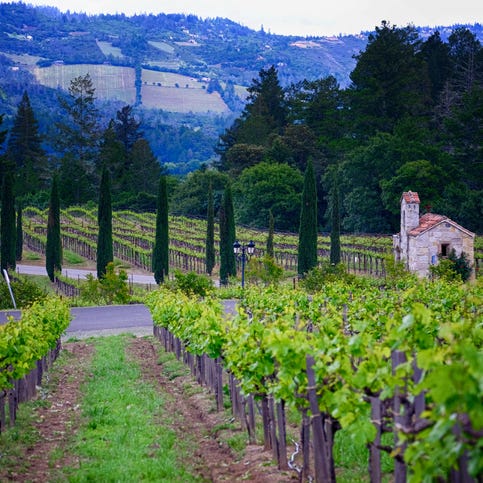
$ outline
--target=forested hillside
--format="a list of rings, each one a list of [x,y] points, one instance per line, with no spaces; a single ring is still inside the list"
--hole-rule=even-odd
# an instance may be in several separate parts
[[[317,179],[318,219],[320,230],[329,230],[334,195],[343,232],[390,233],[398,230],[399,200],[402,190],[418,191],[424,209],[445,214],[472,231],[482,232],[482,184],[481,133],[483,60],[480,25],[445,27],[433,32],[412,26],[398,27],[384,21],[371,33],[351,37],[325,38],[294,38],[253,31],[225,19],[202,20],[190,15],[106,15],[62,14],[54,8],[36,8],[15,4],[0,4],[0,112],[5,139],[1,175],[14,170],[17,200],[44,207],[53,172],[59,173],[59,190],[63,206],[97,201],[101,169],[107,164],[112,178],[113,204],[117,209],[154,210],[158,177],[161,172],[189,175],[168,180],[171,211],[182,214],[206,216],[208,185],[213,187],[216,212],[228,180],[232,185],[237,222],[258,227],[267,227],[271,211],[277,230],[298,231],[303,175],[311,158]]]

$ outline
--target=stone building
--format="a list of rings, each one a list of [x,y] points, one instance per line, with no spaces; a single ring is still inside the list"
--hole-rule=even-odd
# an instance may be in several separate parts
[[[429,267],[438,263],[439,257],[447,257],[453,249],[458,257],[464,252],[472,266],[474,265],[474,242],[475,234],[464,228],[445,216],[432,213],[427,213],[421,216],[419,212],[420,202],[418,193],[409,191],[403,193],[401,199],[401,218],[400,233],[393,236],[393,245],[396,261],[403,261],[407,269],[421,277],[426,277],[430,274]]]

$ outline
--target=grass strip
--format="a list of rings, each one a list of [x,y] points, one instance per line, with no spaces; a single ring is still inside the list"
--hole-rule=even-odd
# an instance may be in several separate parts
[[[181,459],[185,450],[176,439],[175,432],[169,428],[169,416],[163,413],[163,395],[159,393],[151,386],[142,381],[139,367],[134,363],[126,359],[125,350],[130,338],[124,335],[95,339],[96,354],[93,359],[90,380],[85,384],[82,405],[85,420],[77,435],[72,452],[79,456],[79,468],[63,468],[63,474],[72,482],[94,481],[113,482],[153,481],[197,481],[181,463]]]

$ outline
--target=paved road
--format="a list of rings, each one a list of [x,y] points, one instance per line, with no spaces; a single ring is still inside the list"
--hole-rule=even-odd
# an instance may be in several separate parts
[[[109,335],[121,333],[131,333],[138,336],[147,335],[152,335],[153,329],[153,323],[150,312],[146,306],[142,304],[131,304],[133,305],[89,307],[73,307],[71,310],[72,320],[63,339],[75,338],[82,338],[96,336]],[[0,312],[0,324],[5,323],[9,314],[18,320],[21,314],[20,310],[6,310]],[[233,300],[224,301],[225,311],[228,314],[234,314],[236,302]]]
[[[97,272],[94,270],[89,270],[69,268],[62,269],[62,273],[65,277],[75,279],[85,279],[88,274],[92,274],[95,278]],[[21,274],[38,275],[42,275],[47,276],[46,268],[43,266],[23,265],[21,264],[16,266],[16,271]],[[153,275],[144,275],[127,272],[129,282],[139,284],[154,284],[156,283]]]
[[[132,304],[134,305],[91,307],[75,307],[71,309],[72,320],[66,331],[65,338],[76,337],[80,338],[93,336],[114,334],[115,333],[128,332],[137,335],[151,335],[153,328],[153,322],[148,308],[142,304]],[[8,314],[12,316],[16,319],[20,319],[20,311],[16,310],[9,310],[5,311],[0,311],[0,324],[6,322]]]

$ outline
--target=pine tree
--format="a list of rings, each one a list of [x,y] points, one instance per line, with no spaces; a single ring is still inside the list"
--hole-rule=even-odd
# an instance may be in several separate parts
[[[108,169],[104,166],[102,174],[100,188],[98,212],[98,230],[99,228],[97,244],[97,276],[99,280],[105,275],[107,264],[113,261],[112,221],[112,210],[110,184],[110,178]]]
[[[245,167],[244,157],[240,157],[235,154],[230,155],[230,150],[234,149],[238,150],[257,151],[270,144],[270,140],[273,136],[282,134],[287,118],[287,108],[284,96],[284,90],[280,84],[276,68],[272,66],[268,69],[259,71],[259,79],[253,79],[253,83],[247,90],[249,94],[244,110],[239,118],[234,121],[233,125],[220,136],[218,145],[216,149],[217,153],[221,155],[219,165],[220,169],[238,172]],[[258,162],[262,160],[262,156],[258,156]]]
[[[166,176],[162,175],[159,180],[159,184],[157,204],[155,243],[154,243],[152,259],[152,268],[155,280],[157,284],[162,283],[169,274],[169,228],[168,205],[168,200]]]
[[[157,181],[161,174],[161,167],[159,162],[152,150],[149,143],[146,139],[141,138],[134,143],[129,153],[130,164],[129,168],[124,174],[124,190],[136,193],[142,192],[155,194],[157,190]]]
[[[1,203],[0,230],[0,266],[1,270],[14,270],[16,265],[16,248],[15,203],[13,185],[13,175],[10,171],[3,176]]]
[[[236,231],[235,226],[233,204],[230,184],[228,183],[225,189],[220,210],[219,220],[220,226],[220,282],[222,285],[226,285],[230,276],[236,276],[236,261],[233,246],[236,240]]]
[[[271,258],[275,257],[274,256],[274,219],[273,214],[271,210],[269,210],[269,228],[266,246],[266,255]]]
[[[140,121],[137,121],[133,114],[133,106],[127,105],[117,112],[114,127],[119,141],[123,144],[125,153],[129,152],[136,141],[142,138],[143,134],[140,130]]]
[[[100,145],[99,160],[99,165],[107,167],[109,171],[111,184],[111,192],[113,197],[121,192],[124,179],[123,171],[124,161],[124,150],[123,145],[117,137],[115,129],[114,121],[111,119],[107,127],[103,133]]]
[[[207,216],[206,248],[206,269],[207,273],[211,276],[215,263],[215,251],[214,228],[214,208],[213,189],[210,181],[208,193]]]
[[[95,105],[95,90],[90,74],[72,79],[67,97],[59,97],[59,103],[68,116],[67,122],[57,124],[58,134],[57,138],[59,151],[64,152],[60,172],[60,194],[64,203],[75,204],[80,204],[95,198],[95,193],[92,187],[97,185],[96,161],[98,157],[99,141],[101,134],[98,124],[98,111]]]
[[[301,210],[299,234],[298,257],[298,273],[301,277],[317,265],[317,196],[316,183],[312,161],[309,160],[305,171]]]
[[[46,259],[46,270],[50,280],[54,281],[56,272],[61,271],[62,259],[62,246],[61,239],[60,216],[60,204],[57,175],[54,175],[52,183],[49,208],[47,226]]]
[[[22,261],[23,244],[23,237],[22,214],[22,206],[20,202],[18,205],[17,213],[16,236],[16,261]]]
[[[338,183],[336,179],[334,179],[331,195],[331,223],[330,246],[330,263],[336,265],[340,262],[341,257],[340,240],[340,217],[339,194],[339,190]]]
[[[41,145],[41,138],[38,131],[38,123],[35,116],[26,90],[19,105],[12,129],[11,128],[7,149],[7,154],[16,168],[16,191],[17,195],[21,195],[29,193],[35,193],[46,186],[48,173],[46,157]]]

